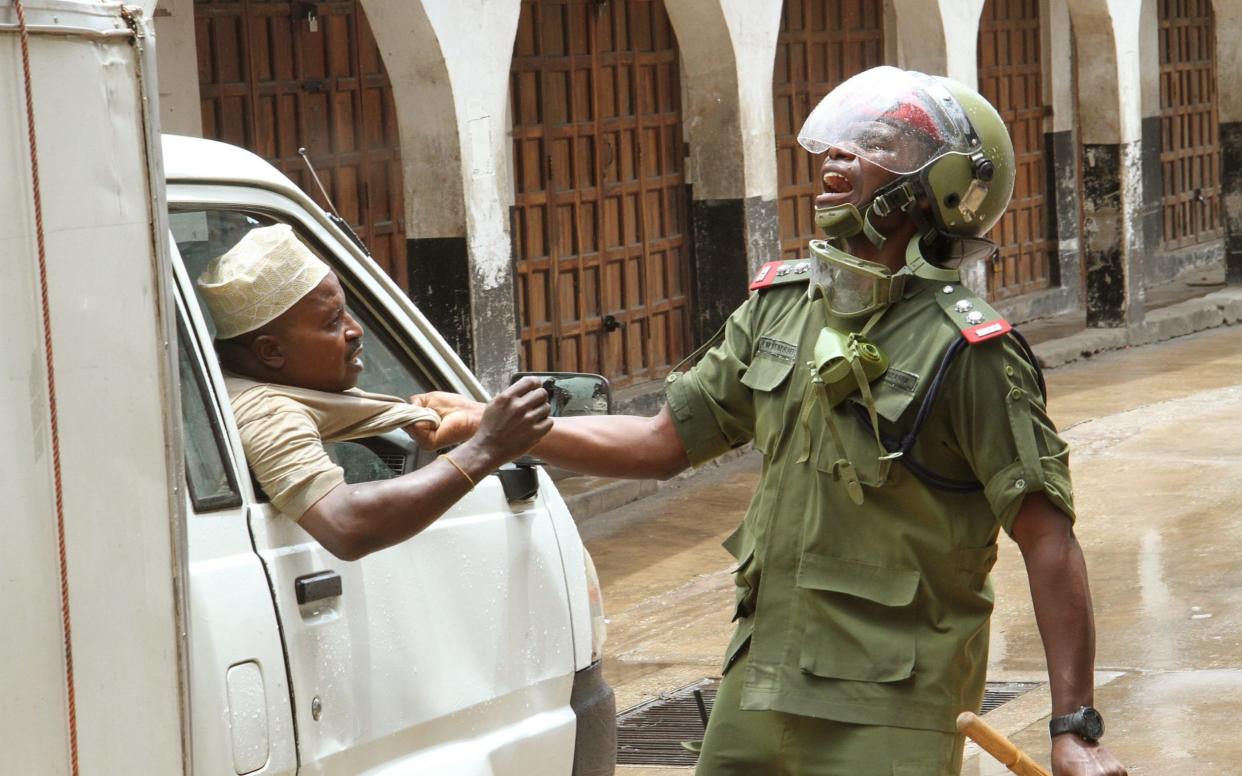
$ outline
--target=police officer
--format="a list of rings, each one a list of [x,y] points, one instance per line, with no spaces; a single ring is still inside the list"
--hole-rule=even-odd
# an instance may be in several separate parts
[[[1013,150],[1002,120],[981,95],[950,80],[883,66],[855,76],[828,95],[806,121],[798,140],[812,154],[824,154],[815,219],[828,239],[811,242],[808,260],[768,264],[753,279],[750,298],[732,314],[714,347],[689,371],[668,376],[666,405],[657,417],[562,418],[534,451],[551,463],[597,475],[664,478],[750,441],[763,455],[762,476],[744,521],[724,544],[737,560],[736,632],[725,656],[724,676],[705,737],[698,773],[704,776],[936,776],[960,773],[963,743],[953,724],[959,711],[978,709],[983,694],[993,593],[989,577],[1002,528],[1023,552],[1048,664],[1052,698],[1053,765],[1056,776],[1126,773],[1101,744],[1102,718],[1093,706],[1094,630],[1085,566],[1072,529],[1075,514],[1066,446],[1046,414],[1042,380],[1033,357],[1009,324],[962,284],[957,266],[995,249],[982,238],[1008,206],[1014,179]],[[478,410],[453,415],[451,401],[442,408],[446,442],[457,424],[467,431]]]

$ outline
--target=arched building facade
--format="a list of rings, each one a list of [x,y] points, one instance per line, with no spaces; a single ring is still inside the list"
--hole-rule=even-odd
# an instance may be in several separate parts
[[[968,281],[1015,321],[1080,311],[1092,326],[1124,326],[1142,322],[1149,289],[1182,276],[1228,268],[1231,279],[1241,276],[1241,186],[1242,96],[1217,88],[1242,70],[1242,10],[1216,0],[581,0],[334,0],[160,0],[156,13],[160,42],[195,49],[197,69],[168,53],[161,60],[161,114],[166,130],[220,138],[252,148],[305,185],[298,146],[327,169],[330,192],[388,270],[493,388],[518,368],[601,370],[631,398],[648,393],[662,374],[711,334],[745,296],[747,279],[763,262],[794,256],[814,233],[809,203],[818,185],[815,163],[795,144],[800,121],[823,93],[858,70],[886,63],[944,74],[978,88],[1002,110],[1019,151],[1018,185],[1013,206],[997,231],[998,258],[967,268]]]

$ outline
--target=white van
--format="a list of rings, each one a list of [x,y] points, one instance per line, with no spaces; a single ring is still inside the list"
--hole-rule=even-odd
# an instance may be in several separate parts
[[[602,619],[599,585],[571,516],[546,472],[511,470],[487,478],[414,539],[354,562],[341,562],[268,503],[249,475],[212,344],[213,328],[193,281],[208,263],[254,227],[285,222],[337,271],[352,315],[365,329],[368,361],[358,387],[399,397],[438,389],[484,398],[484,389],[434,329],[343,228],[271,165],[245,150],[212,141],[166,136],[163,145],[176,306],[181,411],[188,486],[186,499],[192,760],[196,773],[276,774],[295,773],[520,776],[611,774],[614,760],[614,701],[601,675]],[[330,447],[351,483],[399,476],[432,460],[401,431]]]
[[[485,479],[444,516],[413,539],[355,562],[340,562],[268,504],[250,479],[212,345],[212,326],[196,298],[193,281],[205,262],[255,225],[285,221],[338,272],[354,316],[365,326],[368,360],[361,386],[403,396],[435,388],[484,397],[477,379],[345,231],[271,166],[246,151],[217,143],[158,135],[154,39],[141,7],[86,0],[0,0],[0,275],[0,686],[0,774],[426,774],[432,776],[556,776],[612,774],[615,751],[613,697],[601,675],[602,618],[597,581],[572,519],[544,471],[517,468]],[[333,449],[351,480],[393,477],[428,460],[400,432]]]

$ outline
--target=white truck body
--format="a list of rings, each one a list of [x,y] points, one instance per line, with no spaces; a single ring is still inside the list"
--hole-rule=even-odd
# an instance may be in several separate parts
[[[213,326],[195,297],[194,275],[249,228],[277,221],[290,224],[340,275],[351,310],[366,327],[367,365],[360,387],[389,392],[440,389],[485,397],[477,380],[401,292],[325,213],[275,169],[251,153],[224,144],[155,134],[152,42],[140,13],[105,4],[40,1],[26,16],[42,27],[30,37],[56,396],[52,402],[46,358],[19,44],[12,6],[0,4],[0,79],[17,87],[0,94],[0,152],[10,173],[0,184],[0,203],[11,216],[0,223],[0,313],[7,333],[0,351],[0,436],[0,490],[5,502],[0,568],[6,581],[0,679],[8,701],[0,720],[3,773],[71,773],[74,748],[81,773],[554,775],[611,773],[611,702],[594,657],[589,562],[569,513],[544,471],[534,497],[510,500],[496,475],[485,479],[436,523],[412,540],[351,563],[337,560],[268,503],[249,476],[211,341]],[[352,481],[395,476],[430,460],[400,432],[334,451]],[[62,603],[52,432],[59,436],[68,596]],[[71,622],[72,678],[62,645],[64,612]]]

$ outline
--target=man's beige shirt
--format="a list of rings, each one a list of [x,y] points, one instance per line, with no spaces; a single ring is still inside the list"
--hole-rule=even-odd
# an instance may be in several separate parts
[[[288,517],[297,521],[316,502],[344,481],[344,470],[328,457],[325,444],[372,436],[401,428],[418,421],[430,421],[438,427],[441,417],[432,410],[413,406],[400,398],[353,389],[338,393],[325,392],[256,381],[232,374],[225,374],[225,382],[249,466],[272,503]]]

